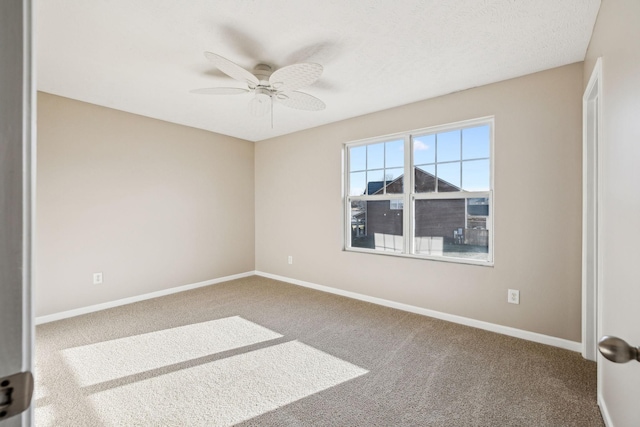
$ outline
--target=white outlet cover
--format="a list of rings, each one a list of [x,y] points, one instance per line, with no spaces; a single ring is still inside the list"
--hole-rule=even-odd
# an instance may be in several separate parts
[[[99,273],[93,273],[93,284],[102,284],[103,280],[103,276],[101,272]]]
[[[515,290],[509,289],[508,292],[508,302],[514,304],[519,304],[519,290]]]

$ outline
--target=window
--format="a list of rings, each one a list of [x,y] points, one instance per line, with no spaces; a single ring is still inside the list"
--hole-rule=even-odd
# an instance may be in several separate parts
[[[345,248],[349,250],[490,265],[493,261],[492,234],[492,158],[493,118],[485,118],[409,132],[393,136],[354,142],[346,144],[345,180],[346,186],[345,210],[349,219],[345,235]]]

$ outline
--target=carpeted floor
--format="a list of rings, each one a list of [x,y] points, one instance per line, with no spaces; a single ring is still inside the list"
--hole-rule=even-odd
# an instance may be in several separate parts
[[[596,365],[572,352],[255,276],[38,326],[36,338],[36,426],[457,426],[604,426],[596,402]]]

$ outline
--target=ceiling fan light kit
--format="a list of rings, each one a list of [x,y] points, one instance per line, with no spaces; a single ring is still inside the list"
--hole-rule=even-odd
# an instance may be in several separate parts
[[[273,111],[272,104],[276,101],[289,108],[311,111],[318,111],[326,108],[324,102],[313,96],[298,90],[316,82],[322,73],[323,69],[322,65],[315,63],[297,63],[273,71],[268,64],[259,64],[250,72],[231,61],[215,53],[205,52],[205,57],[210,61],[221,71],[234,79],[246,84],[248,88],[228,87],[217,87],[192,90],[191,93],[213,95],[230,95],[251,93],[255,96],[249,101],[249,110],[253,116],[261,116]]]
[[[257,116],[262,116],[266,114],[271,110],[272,96],[269,90],[261,87],[258,87],[254,89],[255,95],[253,99],[249,103],[249,108],[252,115]]]

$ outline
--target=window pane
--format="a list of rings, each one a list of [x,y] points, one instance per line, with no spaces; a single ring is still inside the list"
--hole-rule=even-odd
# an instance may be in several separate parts
[[[391,209],[389,199],[382,201],[367,201],[367,225],[368,227],[367,234],[373,238],[374,249],[382,251],[399,252],[403,252],[403,210]]]
[[[391,208],[391,200],[381,200],[377,201],[351,201],[351,246],[390,252],[403,252],[403,210]]]
[[[349,184],[350,186],[349,195],[353,196],[362,195],[364,194],[365,188],[366,173],[363,172],[350,173],[350,180]]]
[[[385,169],[386,192],[390,194],[395,194],[403,192],[403,178],[402,176],[404,172],[404,168],[397,168],[393,169]]]
[[[490,164],[489,160],[477,160],[473,161],[468,161],[462,162],[462,179],[463,189],[467,191],[486,191],[490,190]]]
[[[369,239],[367,236],[366,221],[366,201],[352,201],[351,204],[350,214],[351,220],[351,247],[356,247],[374,249],[373,242],[373,238]]]
[[[462,149],[463,159],[490,158],[490,138],[489,125],[485,125],[477,127],[465,129],[462,132]]]
[[[463,244],[456,247],[457,251],[456,257],[483,260],[488,260],[488,252],[489,232],[487,225],[490,207],[488,198],[472,198],[467,200],[467,226],[464,231]]]
[[[385,143],[386,167],[388,168],[403,167],[404,163],[404,140],[397,140],[395,141]]]
[[[366,169],[366,146],[359,146],[357,147],[353,147],[349,149],[350,171],[362,171]]]
[[[366,145],[367,151],[367,169],[380,169],[384,168],[384,143]]]
[[[488,230],[480,228],[483,220],[485,225],[487,216],[481,214],[488,213],[488,199],[450,199],[446,200],[415,200],[415,230],[414,253],[420,255],[440,256],[459,258],[488,260]],[[465,216],[465,203],[474,203],[476,211]],[[474,228],[470,228],[471,224],[476,224]]]
[[[443,192],[460,191],[460,162],[440,164],[437,165],[438,188],[437,192]]]
[[[480,229],[487,230],[487,221],[489,214],[489,203],[488,198],[471,198],[467,200],[467,213],[468,217],[467,222],[467,227],[473,229]]]
[[[367,171],[367,194],[371,195],[374,194],[383,194],[384,190],[385,181],[384,180],[384,170],[377,170],[373,171]]]
[[[435,165],[428,165],[426,166],[415,167],[414,169],[415,193],[436,192],[435,179]]]
[[[415,200],[415,253],[428,255],[443,256],[445,251],[445,246],[450,247],[454,241],[454,232],[457,237],[458,230],[465,227],[465,199],[452,199],[448,200]]]
[[[460,139],[461,133],[460,129],[454,131],[446,132],[437,134],[437,162],[460,160],[461,158],[461,143]]]
[[[436,153],[435,135],[431,135],[421,136],[413,139],[413,157],[414,165],[418,165],[430,163],[435,163],[435,151]]]

